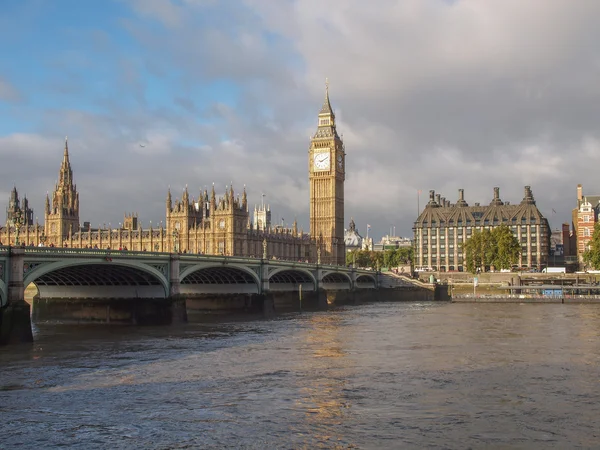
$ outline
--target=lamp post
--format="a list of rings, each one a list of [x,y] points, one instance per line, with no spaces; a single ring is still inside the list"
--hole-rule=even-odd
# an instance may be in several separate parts
[[[25,221],[21,210],[20,208],[15,211],[15,212],[12,219],[13,225],[15,228],[15,246],[19,246],[20,245],[19,240],[20,232],[20,228],[24,225]]]
[[[45,234],[43,230],[42,233],[40,237],[40,242],[42,247],[46,247],[45,246],[46,239],[47,239]]]

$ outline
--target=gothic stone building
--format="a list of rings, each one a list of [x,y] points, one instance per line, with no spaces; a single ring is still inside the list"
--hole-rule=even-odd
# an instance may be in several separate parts
[[[429,201],[415,223],[414,227],[415,263],[416,268],[428,268],[440,271],[464,271],[466,267],[463,263],[462,243],[471,237],[473,230],[492,229],[502,224],[509,226],[521,245],[519,267],[540,268],[548,263],[550,229],[547,219],[543,217],[537,207],[530,187],[526,185],[524,199],[518,204],[513,205],[500,199],[498,187],[494,188],[494,195],[490,204],[482,207],[479,203],[469,206],[464,198],[464,191],[460,188],[458,201],[454,204],[430,190]]]
[[[323,263],[345,265],[344,220],[345,147],[342,140],[336,130],[335,115],[330,103],[327,86],[324,103],[319,113],[317,130],[311,141],[309,151],[310,231],[310,235],[322,252]]]
[[[9,204],[6,210],[6,223],[12,225],[17,218],[18,214],[17,213],[18,211],[21,215],[20,219],[24,225],[33,225],[33,210],[29,206],[28,200],[26,196],[20,201],[19,196],[16,186],[14,186],[12,191],[10,195]]]
[[[317,131],[311,140],[309,152],[310,212],[311,235],[305,234],[294,221],[293,227],[271,226],[271,209],[263,205],[254,211],[254,223],[250,218],[245,187],[241,197],[235,195],[233,186],[228,186],[223,196],[218,198],[213,187],[210,194],[205,190],[195,199],[191,198],[187,188],[183,192],[182,197],[173,201],[170,189],[167,194],[165,227],[142,229],[135,214],[125,215],[122,227],[115,228],[80,226],[80,209],[79,198],[70,162],[68,145],[66,141],[57,183],[51,196],[46,196],[44,225],[29,223],[20,230],[20,244],[120,250],[199,253],[217,255],[263,257],[282,259],[320,261],[327,264],[345,264],[343,219],[344,209],[345,154],[343,144],[336,130],[335,118],[326,88],[325,100],[318,117]],[[8,224],[0,232],[0,241],[7,245],[15,244],[16,230]]]

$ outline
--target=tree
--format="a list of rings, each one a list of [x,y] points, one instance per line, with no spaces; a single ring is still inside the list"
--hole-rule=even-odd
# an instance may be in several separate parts
[[[486,265],[489,265],[491,260],[491,234],[489,230],[485,229],[483,231],[475,230],[472,234],[470,238],[463,243],[463,259],[468,271],[475,273],[478,268],[484,271]]]
[[[510,269],[512,265],[518,262],[519,256],[521,251],[521,247],[518,240],[507,225],[503,224],[495,228],[492,232],[492,234],[495,246],[495,254],[492,263],[496,269]]]
[[[585,251],[583,255],[584,262],[590,266],[594,269],[600,268],[600,222],[595,224],[593,233],[591,239],[588,244],[588,250]]]
[[[521,246],[509,227],[503,224],[497,227],[492,232],[488,229],[474,231],[469,239],[463,243],[463,259],[468,271],[475,273],[478,268],[485,272],[486,266],[493,266],[498,269],[508,269],[517,262],[521,251]]]
[[[382,269],[380,268],[383,267],[384,257],[384,256],[382,252],[378,252],[372,251],[369,256],[370,256],[370,262],[369,266],[374,270]]]

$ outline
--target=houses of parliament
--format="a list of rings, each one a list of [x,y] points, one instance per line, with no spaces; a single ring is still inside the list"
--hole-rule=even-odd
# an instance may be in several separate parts
[[[46,195],[44,224],[33,223],[33,214],[27,198],[20,199],[16,186],[11,192],[6,214],[6,226],[0,228],[0,243],[4,245],[19,245],[142,251],[173,252],[296,260],[316,262],[335,265],[345,265],[344,217],[345,147],[336,129],[335,115],[330,103],[327,84],[323,106],[319,112],[317,129],[310,141],[308,153],[310,212],[310,233],[299,230],[296,222],[290,227],[274,225],[271,221],[271,212],[268,205],[255,206],[251,215],[245,188],[240,195],[235,193],[233,185],[227,186],[223,195],[217,196],[214,188],[200,192],[197,199],[191,198],[187,185],[181,198],[173,200],[170,190],[167,192],[165,226],[142,229],[136,214],[126,215],[120,228],[92,228],[89,223],[80,224],[80,201],[71,166],[67,139],[57,182],[51,196]]]

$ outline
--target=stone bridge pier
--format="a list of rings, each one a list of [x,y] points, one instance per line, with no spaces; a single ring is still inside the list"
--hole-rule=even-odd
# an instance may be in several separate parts
[[[33,342],[33,337],[31,325],[31,317],[29,304],[25,302],[24,295],[25,290],[23,269],[25,252],[23,248],[11,247],[9,250],[8,264],[6,270],[7,278],[6,301],[6,305],[0,309],[0,344],[9,344],[29,342]]]
[[[181,295],[180,286],[180,259],[178,254],[171,254],[169,260],[169,296],[167,300],[170,304],[171,318],[171,323],[183,323],[187,322],[187,318],[186,299]]]

